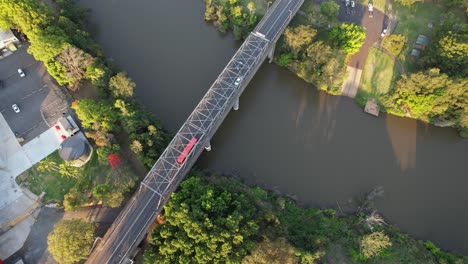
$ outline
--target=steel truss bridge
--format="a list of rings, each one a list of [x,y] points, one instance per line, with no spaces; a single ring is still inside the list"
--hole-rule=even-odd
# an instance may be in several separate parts
[[[139,189],[127,204],[103,238],[99,241],[86,262],[95,264],[116,263],[130,263],[136,248],[149,230],[156,218],[162,211],[164,206],[194,164],[205,148],[210,149],[210,140],[216,131],[232,108],[237,109],[240,96],[247,85],[267,56],[272,58],[276,42],[300,7],[304,0],[276,0],[253,31],[247,38],[201,100],[177,133],[141,183]],[[181,164],[177,160],[184,151],[188,143],[194,146]],[[195,144],[193,144],[193,138],[197,138]]]

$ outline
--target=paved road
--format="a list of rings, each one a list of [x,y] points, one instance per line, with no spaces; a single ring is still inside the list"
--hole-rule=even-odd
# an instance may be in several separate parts
[[[34,138],[46,130],[50,126],[44,121],[54,122],[64,109],[68,109],[68,104],[64,101],[65,95],[59,87],[55,83],[44,67],[43,63],[36,61],[31,55],[26,52],[27,46],[25,45],[9,56],[0,60],[0,79],[3,83],[3,88],[0,88],[0,111],[3,115],[14,132],[25,138],[25,143]],[[22,68],[27,76],[21,78],[17,72],[17,68]],[[12,108],[12,104],[17,104],[22,111],[19,113],[15,113]]]
[[[137,192],[127,204],[117,219],[88,259],[87,263],[122,263],[142,239],[168,199],[207,145],[210,139],[236,102],[241,93],[260,66],[275,42],[302,3],[302,0],[277,0],[256,28],[257,32],[250,35],[229,62],[184,124],[148,174]],[[176,161],[187,145],[193,138],[197,140],[193,148],[183,162]]]

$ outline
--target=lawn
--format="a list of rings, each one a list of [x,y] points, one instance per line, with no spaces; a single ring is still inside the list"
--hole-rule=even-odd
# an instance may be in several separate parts
[[[58,171],[52,170],[49,172],[40,172],[37,168],[38,164],[35,165],[15,179],[19,183],[25,183],[28,189],[35,194],[39,195],[40,193],[45,192],[44,201],[56,200],[57,201],[62,201],[64,196],[76,183],[78,179],[65,177],[62,177]],[[57,166],[63,163],[63,161],[58,154],[58,151],[55,151],[46,158],[54,162]]]
[[[86,195],[91,192],[94,186],[98,184],[109,184],[113,189],[125,192],[132,188],[135,182],[138,178],[131,168],[124,162],[119,166],[119,171],[114,170],[106,163],[99,162],[96,153],[93,154],[89,162],[78,170],[78,176],[75,178],[62,176],[59,171],[60,164],[65,164],[56,151],[45,159],[51,161],[56,165],[50,171],[42,171],[38,170],[39,164],[37,164],[16,178],[18,183],[25,183],[28,189],[37,194],[45,192],[45,201],[63,201],[64,197],[75,185],[79,185],[82,193]]]
[[[388,93],[399,74],[398,70],[396,69],[394,60],[388,55],[375,47],[372,47],[366,60],[362,76],[360,88],[356,97],[359,104],[361,105],[365,103],[370,96],[378,99],[381,95]]]

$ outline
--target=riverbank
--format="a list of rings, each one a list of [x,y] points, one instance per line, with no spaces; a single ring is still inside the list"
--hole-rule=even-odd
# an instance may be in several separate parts
[[[247,229],[249,221],[253,221],[257,227],[253,233],[240,233],[225,231],[242,242],[232,244],[226,240],[219,247],[223,249],[223,258],[244,263],[422,263],[468,263],[468,257],[442,251],[430,241],[419,241],[401,232],[397,227],[387,224],[383,218],[370,207],[372,194],[366,194],[358,212],[344,215],[338,209],[304,208],[289,198],[267,191],[258,187],[250,187],[231,177],[208,175],[198,172],[192,172],[190,177],[182,182],[180,188],[166,206],[165,223],[154,230],[150,239],[150,248],[145,255],[146,263],[172,262],[183,259],[201,259],[198,253],[203,252],[203,260],[208,262],[213,261],[210,257],[217,253],[218,248],[211,248],[208,241],[194,242],[200,237],[235,227],[223,224],[217,218],[236,219],[238,213],[242,214],[238,221],[234,221],[237,226],[236,230]],[[230,206],[240,200],[247,201],[249,205],[244,205],[242,212],[238,212]],[[169,255],[166,251],[169,241],[171,245]],[[223,211],[227,205],[231,210]],[[184,208],[184,213],[180,212],[179,208]],[[231,246],[237,248],[231,252]],[[212,209],[218,213],[211,214]]]
[[[421,59],[414,57],[413,41],[420,34],[424,34],[433,40],[428,49],[436,49],[436,43],[446,28],[463,22],[463,14],[454,6],[444,2],[417,3],[410,7],[395,3],[393,7],[383,8],[379,6],[380,9],[392,10],[391,19],[379,10],[374,10],[372,15],[367,13],[367,3],[359,4],[354,8],[344,7],[340,1],[306,1],[291,24],[289,37],[288,32],[278,41],[274,60],[276,64],[289,70],[305,81],[326,92],[335,95],[345,95],[355,98],[359,106],[363,108],[368,100],[375,100],[383,112],[399,116],[413,118],[437,126],[445,127],[450,126],[456,128],[462,137],[468,136],[468,106],[465,100],[452,94],[461,94],[463,98],[463,88],[467,83],[467,78],[460,76],[444,75],[449,69],[442,67],[439,76],[434,75],[435,70],[423,77],[434,83],[441,82],[441,78],[449,79],[450,84],[443,84],[439,87],[431,87],[421,83],[423,96],[419,96],[416,88],[411,87],[404,79],[409,78],[417,79],[416,75],[427,72],[438,65],[435,61],[444,59],[432,55],[435,51],[424,53],[425,46],[421,48],[424,52]],[[348,53],[336,44],[331,33],[335,27],[339,27],[343,21],[364,26],[366,37],[357,53]],[[396,62],[381,64],[374,70],[375,62],[366,59],[370,50],[375,45],[387,52],[381,55]],[[229,27],[234,28],[234,15],[229,13],[224,21],[224,27],[220,28],[219,17],[211,16],[206,20],[211,21],[224,33]],[[370,77],[376,82],[376,78],[383,76],[391,81],[383,88],[370,88],[367,82]],[[208,1],[206,5],[206,14],[225,9],[229,9],[229,5],[220,7]],[[442,15],[426,11],[433,5],[445,10]],[[257,10],[247,7],[247,2],[236,2],[245,10],[249,9],[252,14]],[[315,33],[308,33],[300,28],[304,26],[312,27]],[[431,103],[422,101],[434,96]],[[440,19],[440,25],[434,26],[433,22]],[[418,17],[416,19],[406,20],[408,16]],[[250,28],[243,28],[244,36]],[[441,93],[434,93],[442,89],[447,91]],[[385,29],[387,30],[385,34],[380,33]],[[361,81],[361,73],[365,79]],[[428,31],[427,25],[432,25]],[[256,16],[261,17],[260,11]],[[412,100],[420,103],[413,104]],[[400,15],[405,18],[399,20]],[[389,1],[385,5],[391,5]],[[296,35],[296,39],[290,39]]]

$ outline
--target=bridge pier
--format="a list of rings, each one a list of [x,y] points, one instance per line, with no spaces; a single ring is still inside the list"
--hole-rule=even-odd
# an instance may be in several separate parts
[[[270,63],[273,61],[274,55],[276,44],[277,43],[274,43],[271,48],[268,54],[269,62]]]
[[[211,146],[210,141],[208,141],[205,147],[206,152],[207,151],[211,151]]]
[[[239,96],[235,101],[234,103],[233,110],[237,111],[239,108]]]

